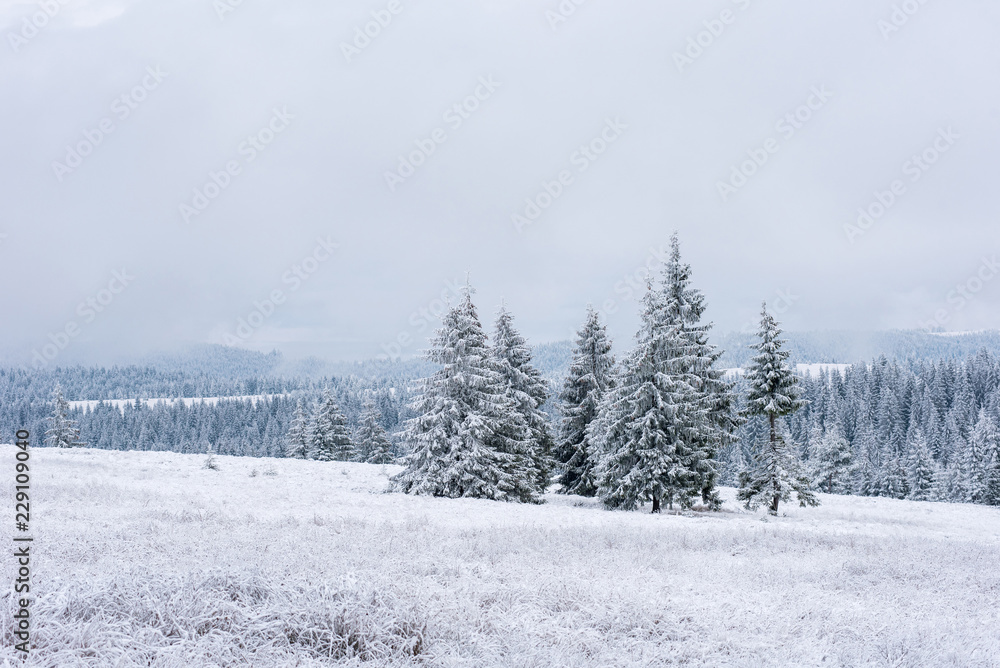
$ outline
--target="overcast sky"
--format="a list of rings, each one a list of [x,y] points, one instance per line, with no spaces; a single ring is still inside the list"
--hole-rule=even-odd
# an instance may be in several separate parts
[[[912,328],[976,329],[1000,327],[996,191],[1000,150],[1000,6],[992,0],[813,0],[582,0],[341,1],[295,0],[52,0],[48,3],[7,1],[0,5],[0,151],[3,356],[26,361],[47,348],[59,361],[89,356],[96,361],[188,343],[223,343],[335,358],[411,355],[426,345],[430,316],[469,274],[485,321],[503,298],[532,343],[568,339],[590,302],[606,313],[614,340],[626,345],[637,325],[635,293],[675,228],[718,331],[739,330],[755,317],[763,298],[778,305],[786,330]],[[861,207],[880,215],[858,222]]]

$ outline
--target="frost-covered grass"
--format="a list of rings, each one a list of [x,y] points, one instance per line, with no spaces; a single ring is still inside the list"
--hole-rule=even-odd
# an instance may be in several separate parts
[[[32,666],[535,666],[1000,666],[1000,509],[824,495],[820,509],[783,508],[785,516],[768,521],[737,509],[729,489],[724,513],[682,515],[608,512],[579,497],[551,496],[539,507],[481,501],[432,499],[382,493],[392,466],[217,457],[221,471],[203,469],[204,457],[166,452],[32,451],[35,618]],[[0,595],[1,657],[13,659],[10,599],[13,559],[4,557]],[[13,471],[13,447],[0,445],[0,471]],[[4,508],[11,509],[11,472],[2,483]]]

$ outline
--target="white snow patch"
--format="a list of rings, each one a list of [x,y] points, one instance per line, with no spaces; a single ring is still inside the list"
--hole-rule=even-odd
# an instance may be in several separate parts
[[[285,396],[280,394],[263,394],[259,395],[246,395],[221,397],[171,398],[162,398],[140,399],[140,403],[150,408],[159,404],[170,406],[180,402],[189,407],[199,403],[204,403],[208,405],[215,405],[221,401],[249,401],[255,404],[260,400]],[[101,400],[80,400],[68,402],[71,410],[80,409],[94,410]],[[133,405],[135,400],[106,399],[102,402],[107,405],[111,405],[123,412],[126,405]]]

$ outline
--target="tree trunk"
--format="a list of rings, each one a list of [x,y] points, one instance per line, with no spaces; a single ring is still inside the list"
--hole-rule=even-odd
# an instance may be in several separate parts
[[[658,496],[653,496],[652,503],[652,513],[660,513],[660,500]]]

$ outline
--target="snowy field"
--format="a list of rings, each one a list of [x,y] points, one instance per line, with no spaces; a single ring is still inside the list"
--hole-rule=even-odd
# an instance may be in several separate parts
[[[203,470],[204,456],[168,453],[36,449],[32,451],[35,618],[32,666],[449,666],[478,667],[692,666],[1000,666],[1000,509],[823,495],[820,509],[783,508],[784,516],[768,521],[737,508],[728,489],[724,513],[683,515],[607,512],[583,498],[550,496],[542,506],[519,506],[485,501],[418,498],[382,493],[393,466],[219,457],[220,471]],[[10,600],[14,559],[3,558],[2,654],[13,665]],[[13,447],[0,445],[5,509],[12,512]]]

